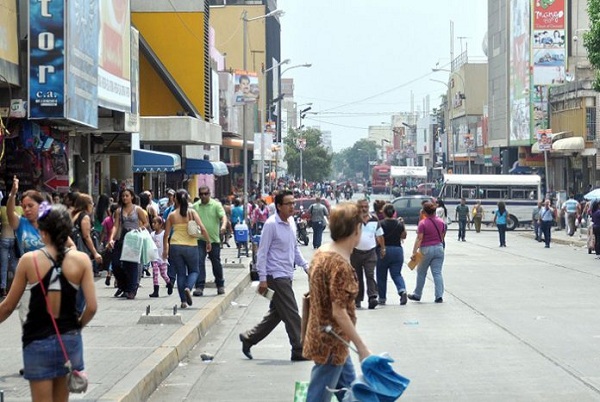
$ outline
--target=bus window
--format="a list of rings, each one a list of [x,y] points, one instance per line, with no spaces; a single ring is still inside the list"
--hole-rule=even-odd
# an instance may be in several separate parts
[[[470,199],[476,198],[475,197],[476,193],[476,189],[472,187],[463,187],[462,189],[461,198]]]
[[[486,192],[486,198],[490,199],[503,199],[503,191],[500,189],[487,189]]]

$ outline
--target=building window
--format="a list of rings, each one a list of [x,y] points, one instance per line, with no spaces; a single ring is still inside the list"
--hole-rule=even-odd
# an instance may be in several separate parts
[[[596,111],[595,107],[587,107],[586,110],[586,133],[587,139],[588,141],[595,140],[596,138]]]

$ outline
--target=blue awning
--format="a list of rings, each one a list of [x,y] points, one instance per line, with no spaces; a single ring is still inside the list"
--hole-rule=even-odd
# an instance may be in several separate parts
[[[212,163],[207,160],[186,158],[185,163],[185,174],[214,174],[214,169]]]
[[[224,162],[220,161],[216,161],[218,162],[211,162],[211,163],[213,167],[213,174],[216,176],[224,176],[229,174],[229,172],[227,166]]]
[[[133,163],[132,170],[137,173],[152,172],[172,172],[181,169],[181,157],[177,154],[154,151],[146,150],[133,150]]]

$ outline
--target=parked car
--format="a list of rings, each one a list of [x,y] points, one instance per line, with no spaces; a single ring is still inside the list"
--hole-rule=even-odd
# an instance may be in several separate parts
[[[304,211],[302,217],[307,220],[308,216],[308,210],[310,206],[316,202],[316,198],[295,198],[294,211],[294,215],[298,214],[302,206]],[[321,199],[321,203],[325,205],[329,212],[331,207],[328,200],[323,197]]]
[[[395,198],[391,202],[396,212],[397,216],[402,218],[406,224],[417,224],[419,221],[420,212],[422,208],[422,203],[425,201],[436,201],[433,197],[422,195],[408,195]]]

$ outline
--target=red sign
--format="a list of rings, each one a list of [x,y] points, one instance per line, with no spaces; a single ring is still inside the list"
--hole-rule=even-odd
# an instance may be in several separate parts
[[[60,190],[69,189],[69,179],[67,175],[56,175],[49,180],[44,183],[47,187],[54,191]]]
[[[533,19],[533,29],[537,30],[544,29],[565,29],[565,0],[534,0]]]

